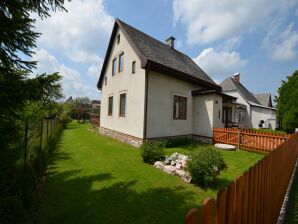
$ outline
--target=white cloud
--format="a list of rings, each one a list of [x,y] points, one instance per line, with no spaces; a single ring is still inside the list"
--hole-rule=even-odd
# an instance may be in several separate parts
[[[240,37],[234,37],[230,38],[225,41],[221,44],[219,44],[218,48],[223,51],[229,51],[237,49],[241,44],[242,40]]]
[[[62,83],[63,90],[66,95],[79,96],[85,96],[94,97],[98,98],[99,91],[97,90],[95,85],[91,86],[85,83],[83,78],[80,73],[76,70],[65,65],[60,63],[54,56],[44,49],[36,49],[36,53],[33,57],[33,60],[38,61],[36,72],[40,74],[43,73],[48,73],[59,72],[63,76]]]
[[[103,61],[101,60],[99,63],[91,65],[88,69],[88,75],[91,77],[99,79],[97,78],[99,77],[102,66]]]
[[[272,30],[267,36],[264,40],[263,44],[268,50],[272,58],[279,61],[286,61],[294,59],[297,55],[298,41],[298,31],[293,29],[294,25],[294,23],[290,23],[285,29],[285,30],[280,33],[277,24],[277,28],[273,29]]]
[[[218,51],[213,48],[207,48],[202,51],[197,57],[193,59],[200,67],[210,75],[213,77],[222,77],[239,71],[239,69],[243,67],[248,62],[245,60],[241,59],[240,54],[234,51]]]
[[[59,11],[51,13],[51,17],[42,20],[32,13],[32,17],[36,19],[36,31],[42,33],[37,43],[39,49],[33,59],[39,61],[37,71],[50,73],[58,71],[63,77],[63,86],[65,94],[70,94],[74,96],[95,96],[99,93],[96,87],[96,79],[98,79],[103,60],[100,56],[106,48],[113,25],[114,19],[106,10],[104,6],[103,0],[76,0],[70,2],[66,0],[64,5],[68,12],[61,12]],[[77,70],[73,68],[74,65],[80,69],[80,71],[86,71],[81,73]],[[53,52],[54,55],[50,54],[48,51]]]
[[[93,62],[94,58],[98,57],[99,51],[101,48],[106,46],[114,21],[113,17],[107,13],[102,0],[76,0],[71,2],[65,1],[65,7],[68,11],[67,13],[59,11],[51,14],[49,18],[42,20],[38,18],[36,24],[37,31],[42,33],[42,34],[38,41],[38,45],[51,49],[59,50],[72,60],[76,62]]]
[[[259,27],[266,29],[267,24],[271,21],[273,17],[276,18],[287,13],[297,2],[294,0],[253,0],[249,1],[229,0],[224,1],[212,0],[173,0],[174,23],[181,22],[187,26],[187,35],[188,43],[193,44],[203,44],[213,42],[219,40],[238,36],[255,29]]]

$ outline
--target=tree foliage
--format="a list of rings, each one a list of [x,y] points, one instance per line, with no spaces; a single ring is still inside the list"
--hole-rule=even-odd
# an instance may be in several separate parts
[[[92,100],[88,97],[76,97],[74,100],[76,108],[77,107],[81,106],[86,107],[90,107],[91,101]]]
[[[277,114],[278,118],[281,122],[283,130],[289,133],[293,133],[298,126],[298,70],[296,70],[292,75],[287,77],[287,81],[282,81],[282,84],[278,90],[278,96],[274,99],[277,104]]]

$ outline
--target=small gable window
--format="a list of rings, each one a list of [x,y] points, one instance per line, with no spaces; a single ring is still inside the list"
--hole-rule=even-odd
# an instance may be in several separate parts
[[[124,53],[122,52],[119,56],[119,65],[118,72],[122,72],[123,71],[124,63]]]
[[[187,98],[185,97],[174,95],[173,112],[173,119],[182,120],[186,120],[187,106]]]
[[[107,77],[105,76],[104,80],[104,84],[107,85]]]
[[[113,76],[116,75],[117,71],[117,58],[115,58],[114,60],[113,58],[112,65],[112,74]]]
[[[132,74],[134,74],[135,73],[136,61],[133,61],[132,64]]]
[[[117,46],[120,42],[120,34],[118,34],[117,37]]]

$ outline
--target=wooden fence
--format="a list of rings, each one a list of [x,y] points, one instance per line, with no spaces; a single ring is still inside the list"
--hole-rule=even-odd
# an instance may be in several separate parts
[[[253,130],[244,129],[230,128],[213,128],[213,143],[223,143],[233,145],[243,150],[249,151],[253,151],[262,153],[266,153],[270,152],[283,143],[292,135],[280,134],[268,132],[261,132]]]
[[[228,187],[218,192],[217,199],[209,198],[205,199],[202,205],[200,224],[238,224],[242,223],[253,224],[264,223],[269,224],[277,222],[286,192],[298,155],[298,132],[286,141],[252,167],[236,180],[230,183]],[[185,217],[185,224],[199,224],[199,209],[191,209]]]
[[[39,153],[44,147],[47,143],[49,138],[54,132],[57,128],[59,124],[59,118],[57,117],[47,117],[49,118],[45,118],[40,121],[30,121],[32,122],[25,121],[23,127],[24,125],[24,128],[19,130],[19,135],[24,137],[21,138],[24,139],[22,143],[23,152],[22,159],[25,168],[30,159],[31,160],[36,157],[37,153]]]

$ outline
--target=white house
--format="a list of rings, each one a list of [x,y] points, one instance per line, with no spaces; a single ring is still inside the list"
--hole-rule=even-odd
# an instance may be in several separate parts
[[[223,93],[233,96],[237,98],[236,103],[237,103],[234,112],[233,116],[224,115],[226,121],[232,119],[232,123],[236,123],[237,125],[242,124],[247,128],[269,128],[274,130],[277,126],[276,109],[272,105],[271,93],[261,94],[254,94],[247,89],[240,81],[240,73],[236,73],[233,77],[229,77],[224,80],[220,85],[222,88]],[[223,108],[224,113],[226,108]]]
[[[167,38],[166,44],[161,42],[117,19],[116,19],[97,86],[101,91],[101,101],[100,132],[134,145],[140,145],[145,139],[166,138],[180,136],[185,136],[210,141],[213,127],[223,127],[222,118],[222,98],[235,99],[222,93],[220,87],[189,57],[174,48],[174,37]]]

